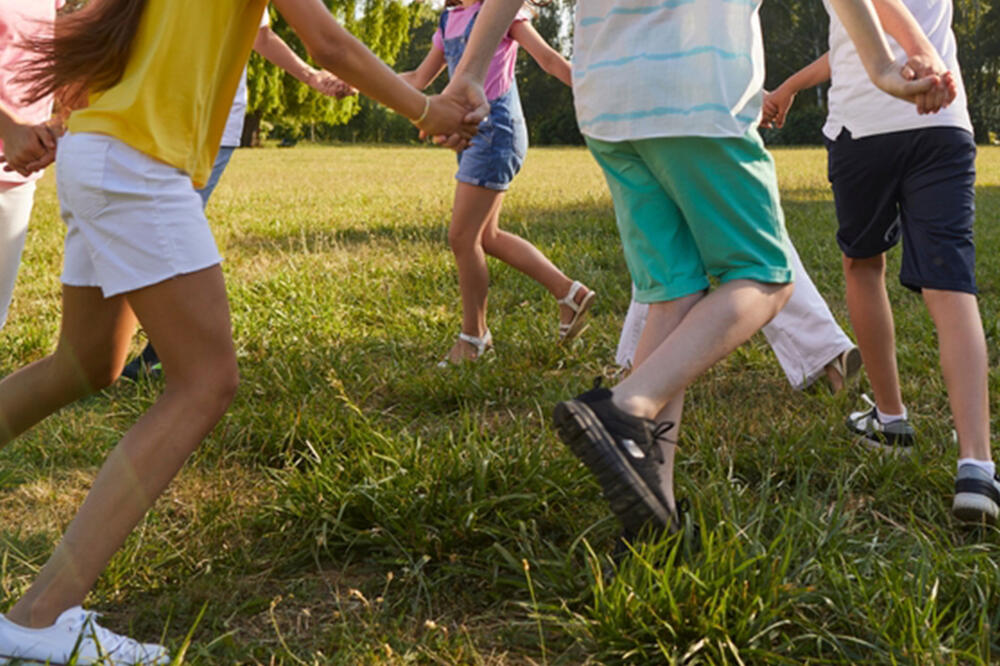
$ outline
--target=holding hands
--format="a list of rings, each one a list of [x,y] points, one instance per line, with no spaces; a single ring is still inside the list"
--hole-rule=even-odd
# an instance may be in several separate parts
[[[796,92],[783,85],[771,92],[764,90],[763,97],[762,117],[760,123],[760,127],[771,129],[779,129],[783,127],[788,111],[795,99]]]
[[[421,130],[421,138],[431,137],[434,143],[458,151],[464,150],[477,131],[479,125],[488,115],[489,107],[482,85],[470,78],[460,74],[452,79],[441,94],[429,97],[424,115],[414,120],[414,124]]]
[[[325,70],[314,70],[309,76],[306,82],[309,86],[321,93],[339,100],[358,94],[357,89],[343,81],[333,74]]]
[[[932,57],[935,62],[926,56],[911,58],[905,63],[896,60],[872,74],[873,83],[888,94],[915,104],[919,114],[935,113],[947,106],[954,100],[957,94],[957,87],[953,78],[935,52]]]
[[[21,122],[17,119],[0,111],[0,137],[3,141],[3,153],[0,158],[4,171],[16,172],[25,177],[48,166],[55,160],[57,139],[64,132],[60,124],[43,123],[34,125]]]

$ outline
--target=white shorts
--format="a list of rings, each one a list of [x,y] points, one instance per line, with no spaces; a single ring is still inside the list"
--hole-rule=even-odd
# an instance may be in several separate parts
[[[220,263],[221,259],[202,207],[202,202],[187,173],[158,161],[110,136],[92,133],[66,134],[59,142],[56,168],[60,207],[67,226],[62,283],[69,286],[100,287],[105,297],[137,290],[183,274],[195,272]]]

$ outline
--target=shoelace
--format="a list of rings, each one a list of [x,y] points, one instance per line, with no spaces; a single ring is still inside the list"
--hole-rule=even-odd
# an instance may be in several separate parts
[[[658,464],[664,464],[664,455],[659,443],[662,440],[667,442],[676,444],[676,441],[668,439],[666,435],[676,424],[671,421],[664,421],[653,426],[651,430],[651,435],[647,452]]]

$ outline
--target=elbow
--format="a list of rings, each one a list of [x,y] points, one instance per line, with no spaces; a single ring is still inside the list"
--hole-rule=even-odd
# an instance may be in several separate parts
[[[333,31],[329,31],[318,35],[308,41],[303,40],[310,55],[317,65],[339,76],[345,61],[345,55],[348,50],[341,41],[340,35]]]

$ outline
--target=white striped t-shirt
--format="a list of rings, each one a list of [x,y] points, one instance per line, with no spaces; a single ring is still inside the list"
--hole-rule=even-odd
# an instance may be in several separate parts
[[[573,64],[573,89],[578,122],[582,133],[592,138],[613,141],[672,136],[700,136],[721,137],[742,136],[759,122],[764,74],[764,54],[758,13],[760,0],[579,0],[576,5]]]

